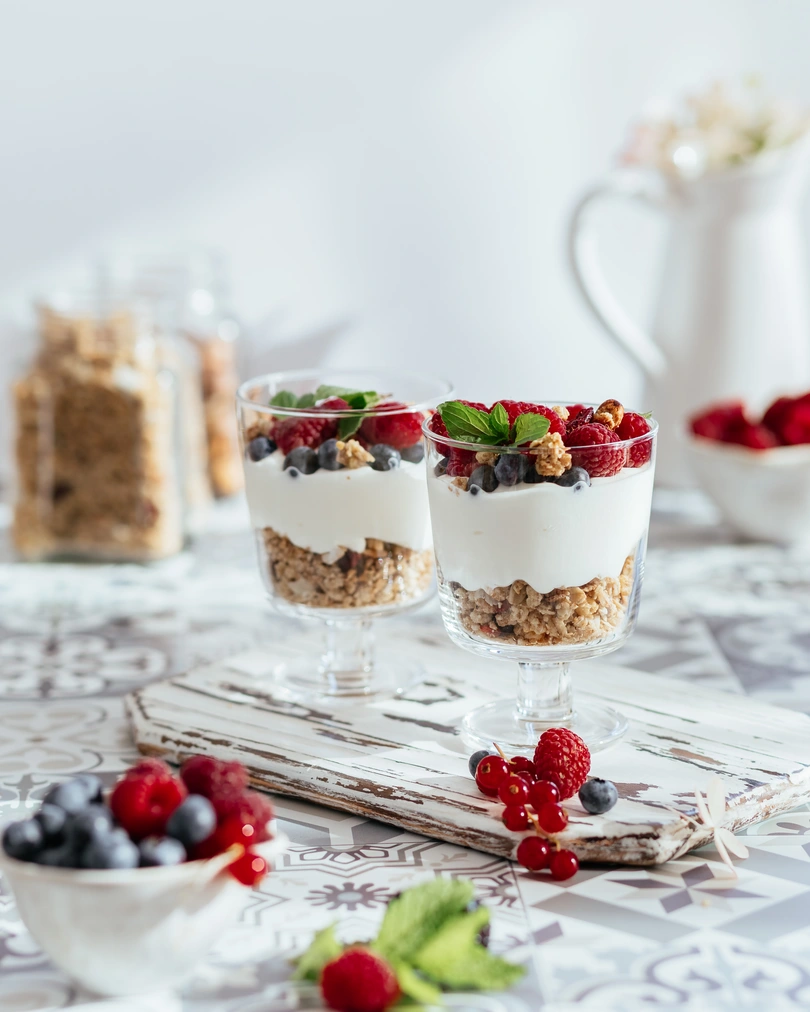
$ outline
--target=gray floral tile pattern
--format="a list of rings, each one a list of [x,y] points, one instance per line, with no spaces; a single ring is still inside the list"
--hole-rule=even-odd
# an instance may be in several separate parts
[[[510,862],[293,799],[277,798],[277,814],[292,844],[274,872],[249,898],[240,923],[224,934],[183,994],[98,1004],[99,1012],[277,1012],[321,1008],[316,989],[292,986],[288,959],[305,946],[314,931],[334,921],[347,941],[371,937],[390,896],[435,874],[470,877],[493,912],[492,946],[527,965],[526,979],[508,995],[448,996],[448,1007],[473,1012],[528,1012],[571,1009],[693,1008],[715,1010],[805,1008],[810,1006],[810,805],[747,830],[750,855],[730,882],[711,846],[657,869],[592,867],[563,884],[525,872]],[[110,784],[135,756],[120,702],[136,686],[260,645],[270,650],[283,629],[265,602],[240,514],[178,559],[152,567],[15,565],[6,546],[0,564],[0,815],[5,822],[21,815],[58,779],[92,769]],[[810,557],[762,545],[737,544],[690,500],[659,496],[638,631],[615,661],[646,671],[810,711]],[[18,918],[12,899],[0,885],[0,1011],[94,1007],[41,953]],[[415,639],[456,649],[446,639],[434,604],[403,621]],[[296,636],[313,635],[302,625]]]

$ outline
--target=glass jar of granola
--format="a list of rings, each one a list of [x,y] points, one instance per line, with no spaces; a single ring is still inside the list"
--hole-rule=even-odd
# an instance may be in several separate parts
[[[491,703],[467,715],[462,732],[474,747],[533,748],[544,729],[569,726],[594,749],[603,747],[625,732],[626,719],[602,704],[573,703],[569,661],[602,655],[619,647],[632,632],[638,607],[653,487],[656,423],[612,400],[596,405],[547,406],[539,403],[504,400],[489,406],[462,401],[444,402],[425,426],[428,448],[427,476],[440,601],[446,629],[453,641],[476,654],[514,659],[519,665],[518,699]]]
[[[180,470],[180,417],[177,374],[168,364],[172,354],[157,336],[149,311],[126,300],[72,293],[39,305],[39,349],[31,369],[15,384],[16,443],[15,452],[17,478],[13,538],[17,550],[28,559],[63,557],[141,561],[165,557],[181,550],[184,538],[184,508]]]
[[[282,613],[321,620],[327,632],[327,645],[320,658],[305,656],[277,671],[277,685],[292,694],[350,698],[394,691],[403,686],[403,671],[374,664],[370,620],[422,604],[432,589],[433,557],[426,487],[422,427],[428,409],[450,389],[446,383],[404,373],[352,371],[332,372],[302,371],[261,376],[242,385],[238,397],[246,491],[263,580],[275,608]]]

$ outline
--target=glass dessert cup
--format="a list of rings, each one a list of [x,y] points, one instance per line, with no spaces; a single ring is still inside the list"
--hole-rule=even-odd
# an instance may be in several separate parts
[[[582,737],[592,751],[606,747],[626,732],[627,720],[607,704],[573,697],[570,662],[602,656],[622,646],[635,626],[643,573],[654,474],[656,423],[650,419],[648,434],[599,446],[566,447],[560,435],[555,443],[527,447],[482,445],[437,434],[426,421],[428,484],[440,603],[447,632],[455,643],[478,655],[516,661],[519,668],[516,699],[497,700],[469,712],[462,722],[462,737],[471,748],[492,748],[494,742],[512,753],[531,752],[545,728],[566,726]],[[577,483],[575,466],[589,472]]]
[[[372,621],[423,605],[433,591],[434,567],[426,484],[422,427],[427,412],[450,393],[448,383],[414,374],[381,370],[301,370],[266,375],[248,381],[239,388],[237,400],[245,486],[262,578],[274,609],[282,615],[318,621],[325,637],[320,654],[304,653],[274,668],[273,691],[285,698],[315,703],[349,703],[398,694],[421,677],[419,667],[396,659],[376,660]]]

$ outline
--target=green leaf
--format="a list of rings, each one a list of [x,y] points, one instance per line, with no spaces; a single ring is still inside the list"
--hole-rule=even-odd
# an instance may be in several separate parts
[[[502,404],[498,403],[492,409],[489,415],[491,429],[496,436],[495,443],[507,443],[509,440],[510,426],[508,414],[506,410]]]
[[[404,995],[421,1005],[435,1005],[443,1003],[442,991],[418,974],[407,963],[399,963],[394,968],[400,989]]]
[[[314,406],[316,402],[316,397],[314,393],[307,393],[298,398],[296,407],[301,408],[308,408]]]
[[[330,385],[320,385],[315,392],[316,402],[331,397],[340,397],[347,400],[352,395],[358,393],[354,389]]]
[[[654,412],[650,411],[642,414],[642,417],[647,420],[648,420],[653,417],[653,413]]]
[[[441,927],[447,919],[461,913],[473,897],[474,887],[470,881],[440,877],[408,890],[390,902],[377,937],[372,947],[392,963],[408,962],[411,955],[420,949]]]
[[[381,397],[376,391],[367,391],[365,392],[357,392],[349,395],[344,398],[352,408],[364,409],[372,407],[380,401]]]
[[[347,416],[341,417],[338,424],[338,439],[345,441],[352,437],[358,430],[362,422],[364,416],[358,415]]]
[[[295,962],[296,968],[292,979],[317,982],[324,967],[343,952],[343,947],[335,937],[335,924],[332,924],[315,934],[313,941],[308,948]]]
[[[439,405],[438,409],[447,429],[450,438],[464,441],[491,445],[497,438],[492,428],[489,414],[480,410],[461,403],[456,400]]]
[[[525,413],[518,416],[514,426],[512,442],[516,445],[521,445],[543,438],[548,432],[550,425],[549,419],[542,415],[531,413]]]
[[[410,959],[414,967],[442,986],[453,989],[499,990],[510,986],[524,974],[524,968],[513,964],[491,953],[477,941],[478,934],[489,921],[489,910],[482,906],[468,913],[464,913],[446,921],[443,925]]]
[[[274,395],[270,402],[270,405],[281,407],[297,407],[298,397],[290,391],[285,390],[281,390]]]

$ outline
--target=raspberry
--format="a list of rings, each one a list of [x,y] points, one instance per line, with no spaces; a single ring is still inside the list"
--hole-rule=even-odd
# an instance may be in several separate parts
[[[745,422],[734,430],[734,442],[755,450],[765,450],[781,445],[779,440],[774,433],[763,425]],[[810,442],[810,430],[806,441]],[[807,421],[810,422],[810,416]]]
[[[465,477],[469,477],[478,465],[476,459],[475,451],[469,451],[454,447],[449,449],[446,474],[451,477],[461,476]]]
[[[632,412],[626,412],[617,430],[620,439],[624,441],[642,436],[650,431],[650,426],[648,422],[642,415]],[[652,441],[644,441],[628,448],[627,466],[634,468],[641,467],[650,460],[652,449]]]
[[[245,886],[254,887],[263,879],[269,870],[266,860],[254,852],[247,850],[244,854],[228,866],[228,870],[232,876]]]
[[[733,431],[746,421],[742,402],[738,401],[715,405],[699,415],[690,418],[690,426],[693,433],[699,436],[718,441],[733,442]]]
[[[795,398],[783,397],[778,399],[767,409],[761,423],[774,434],[780,442],[789,445],[810,443],[810,393]]]
[[[543,731],[535,751],[534,760],[539,776],[556,784],[563,799],[573,797],[585,781],[590,767],[590,753],[584,741],[576,734],[566,728],[554,728]]]
[[[271,433],[278,447],[285,455],[294,449],[306,446],[315,449],[324,441],[337,435],[337,421],[332,417],[301,417],[287,416],[280,419],[275,425]],[[349,409],[349,404],[341,398],[333,397],[318,404],[313,410],[317,411],[344,410]]]
[[[255,831],[254,842],[263,842],[270,839],[271,835],[267,825],[274,817],[273,807],[269,799],[260,793],[253,791],[248,791],[241,795],[231,794],[213,798],[213,805],[220,822],[233,818],[238,819],[241,824],[251,826]]]
[[[372,415],[365,418],[360,428],[360,433],[370,445],[384,444],[399,450],[415,445],[421,439],[422,413],[410,410],[399,413]],[[396,407],[407,408],[407,405],[397,402],[387,402],[378,406],[387,408]]]
[[[321,991],[326,1005],[338,1012],[383,1012],[400,998],[400,990],[395,973],[387,962],[367,949],[359,946],[348,949],[324,967],[320,983]]]
[[[587,423],[576,426],[567,432],[564,438],[566,446],[580,448],[571,450],[572,467],[583,467],[592,477],[607,477],[618,473],[623,468],[626,458],[626,447],[610,447],[606,445],[620,440],[618,434],[599,423]]]
[[[565,421],[553,410],[545,406],[528,402],[519,402],[508,400],[501,400],[492,405],[501,404],[506,410],[509,417],[510,426],[514,424],[516,419],[520,414],[529,413],[542,415],[548,419],[550,423],[549,431],[564,435],[566,427]]]
[[[428,427],[435,435],[442,437],[448,437],[448,433],[443,419],[438,411],[434,411],[429,421]]]
[[[248,785],[248,773],[244,766],[237,762],[225,762],[205,755],[197,755],[186,761],[181,768],[180,776],[190,793],[202,795],[211,799],[218,796],[241,794]]]
[[[568,405],[567,408],[569,414],[568,421],[569,423],[575,419],[577,415],[586,410],[585,406],[581,404],[575,404],[573,405]]]
[[[139,775],[149,773],[165,778],[169,778],[173,776],[173,772],[165,761],[152,757],[142,757],[135,765],[131,767],[125,772],[124,776]]]
[[[182,782],[172,778],[148,773],[126,775],[114,788],[110,801],[110,807],[117,821],[135,842],[150,835],[163,836],[167,820],[187,795],[186,789]]]

